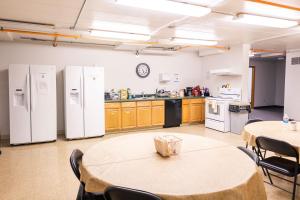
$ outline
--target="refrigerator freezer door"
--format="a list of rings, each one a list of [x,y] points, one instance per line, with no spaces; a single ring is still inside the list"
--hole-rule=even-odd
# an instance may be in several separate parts
[[[32,142],[38,142],[51,141],[56,140],[57,136],[56,105],[56,66],[36,65],[30,65],[31,87],[31,126]]]
[[[30,115],[30,89],[29,85],[30,80],[29,73],[29,65],[9,65],[9,98],[10,120],[10,144],[17,144],[30,143],[31,141]]]
[[[70,139],[84,137],[84,131],[83,108],[83,67],[79,66],[67,66],[65,69],[64,75],[65,85],[65,125],[66,131],[65,129],[66,138]]]
[[[104,114],[104,68],[100,67],[84,67],[84,106],[85,136],[88,137],[99,136],[104,135],[105,131]]]

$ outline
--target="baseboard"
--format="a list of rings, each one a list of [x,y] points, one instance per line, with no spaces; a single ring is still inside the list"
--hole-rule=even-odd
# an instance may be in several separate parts
[[[271,105],[267,106],[255,106],[254,109],[259,109],[272,108],[284,108],[284,106],[274,105]]]
[[[9,140],[10,137],[9,134],[3,134],[2,136],[0,132],[0,140]],[[57,135],[64,135],[65,133],[65,131],[63,130],[57,130]]]

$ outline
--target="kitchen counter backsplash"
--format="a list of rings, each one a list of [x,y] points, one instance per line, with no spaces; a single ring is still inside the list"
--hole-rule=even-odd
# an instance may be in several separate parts
[[[150,98],[152,97],[148,98],[141,98],[127,99],[123,99],[109,100],[105,100],[106,103],[121,102],[126,102],[143,101],[156,101],[160,100],[177,99],[191,99],[206,98],[203,96],[188,96],[184,97],[166,97],[162,98],[158,97]]]

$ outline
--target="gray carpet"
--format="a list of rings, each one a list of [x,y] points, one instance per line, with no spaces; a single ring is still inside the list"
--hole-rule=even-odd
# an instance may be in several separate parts
[[[252,109],[252,111],[249,116],[250,119],[261,119],[267,121],[281,121],[283,117],[283,108],[279,107],[266,107],[262,108],[258,108]]]

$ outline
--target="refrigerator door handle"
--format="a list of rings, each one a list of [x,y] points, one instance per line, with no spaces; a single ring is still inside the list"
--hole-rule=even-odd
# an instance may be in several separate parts
[[[80,77],[80,96],[81,106],[82,108],[84,103],[83,94],[83,79],[82,81],[83,77],[81,75]]]
[[[29,95],[30,91],[30,84],[29,80],[30,78],[28,73],[26,76],[26,101],[27,111],[31,110],[30,109],[30,104],[29,106],[30,100],[30,93]]]
[[[34,78],[32,77],[35,77],[31,75],[30,78],[31,76],[30,80],[31,84],[30,83],[31,87],[31,112],[33,112],[35,108],[35,85]]]

